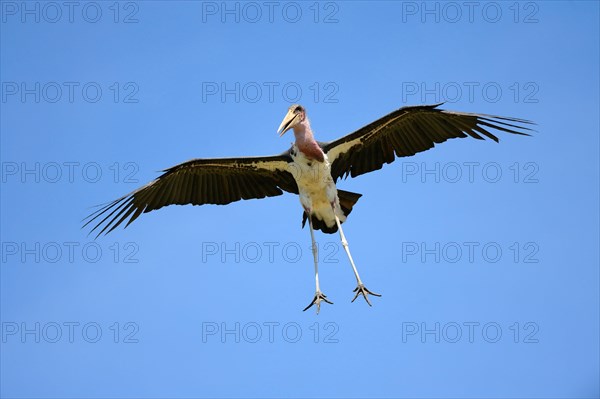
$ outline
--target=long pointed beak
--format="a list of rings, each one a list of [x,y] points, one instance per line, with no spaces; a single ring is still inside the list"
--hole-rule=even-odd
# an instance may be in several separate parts
[[[280,137],[284,135],[292,126],[292,123],[298,115],[296,114],[291,110],[286,114],[277,131]]]

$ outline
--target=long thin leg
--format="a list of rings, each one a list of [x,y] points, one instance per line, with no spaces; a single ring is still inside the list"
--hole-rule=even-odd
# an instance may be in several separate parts
[[[357,287],[353,290],[356,294],[352,300],[352,303],[361,293],[370,307],[372,306],[368,298],[368,294],[380,297],[380,294],[374,293],[367,289],[362,282],[360,278],[359,274],[352,257],[349,249],[349,245],[343,232],[340,221],[338,217],[335,213],[335,207],[334,210],[334,215],[340,236],[341,242],[349,259],[350,262],[357,280]]]
[[[309,214],[308,221],[309,219],[309,224],[311,239],[312,246],[311,247],[313,255],[314,260],[315,276],[316,288],[316,292],[320,292],[319,278],[318,273],[318,249],[314,236],[314,231],[312,221],[312,219]]]
[[[314,259],[315,275],[316,288],[316,292],[315,296],[312,302],[303,310],[305,311],[311,307],[316,304],[317,314],[319,313],[320,309],[320,302],[323,301],[333,305],[333,302],[329,301],[326,296],[320,290],[318,271],[318,250],[314,236],[314,232],[312,223],[312,219],[309,212],[307,212],[311,237],[312,245],[312,251]]]
[[[352,257],[349,249],[349,245],[343,232],[341,225],[341,223],[337,215],[334,214],[336,223],[338,227],[338,229],[340,236],[341,242],[348,257],[354,272],[358,284],[361,285],[362,283],[359,274]]]

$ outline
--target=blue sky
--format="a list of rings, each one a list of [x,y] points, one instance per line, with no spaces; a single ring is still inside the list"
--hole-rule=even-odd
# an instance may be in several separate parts
[[[399,2],[326,2],[238,3],[175,1],[50,3],[1,1],[1,13],[1,283],[0,395],[7,398],[212,397],[597,397],[599,393],[599,41],[598,2],[445,3]],[[302,208],[294,195],[235,203],[228,206],[170,207],[143,216],[130,226],[95,241],[79,227],[93,205],[112,200],[157,177],[160,170],[192,158],[276,154],[288,148],[292,136],[279,139],[275,131],[291,102],[305,105],[318,139],[326,141],[348,133],[401,106],[444,101],[446,109],[512,116],[533,120],[539,125],[533,137],[500,135],[501,141],[454,140],[411,158],[403,158],[375,173],[337,183],[340,188],[363,194],[344,228],[365,286],[384,295],[369,307],[360,299],[350,304],[355,281],[337,235],[316,234],[321,250],[320,287],[335,304],[322,306],[321,314],[301,311],[315,294],[309,231],[300,229]]]

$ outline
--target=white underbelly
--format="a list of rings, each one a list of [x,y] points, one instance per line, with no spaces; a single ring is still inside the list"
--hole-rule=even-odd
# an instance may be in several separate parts
[[[307,159],[301,152],[297,151],[291,156],[294,160],[292,173],[298,186],[300,201],[305,210],[310,210],[311,214],[324,221],[329,226],[335,225],[335,220],[333,210],[335,206],[339,219],[346,219],[340,209],[336,186],[331,176],[331,171],[330,164],[325,154],[325,162],[320,162]]]

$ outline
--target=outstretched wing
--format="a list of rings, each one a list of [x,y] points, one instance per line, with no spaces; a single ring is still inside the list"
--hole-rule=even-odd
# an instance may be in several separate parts
[[[277,156],[234,158],[195,159],[167,169],[160,177],[146,185],[122,197],[103,206],[85,219],[85,227],[94,222],[95,224],[90,233],[99,229],[98,235],[107,234],[129,218],[125,228],[142,214],[173,204],[180,205],[191,204],[195,205],[212,204],[222,205],[243,199],[263,198],[281,195],[285,191],[292,193],[298,193],[297,185],[292,175],[288,170],[288,163],[292,161],[289,152]]]
[[[406,157],[430,149],[437,143],[441,143],[453,138],[463,138],[469,136],[482,140],[484,136],[498,142],[498,138],[488,131],[492,129],[520,135],[530,135],[525,132],[532,130],[523,125],[529,125],[533,122],[521,119],[481,114],[455,112],[436,109],[440,104],[432,105],[403,107],[375,121],[353,133],[330,142],[321,144],[332,166],[332,177],[336,180],[341,177],[345,178],[349,175],[353,177],[382,168],[383,164],[393,162],[396,157]]]

